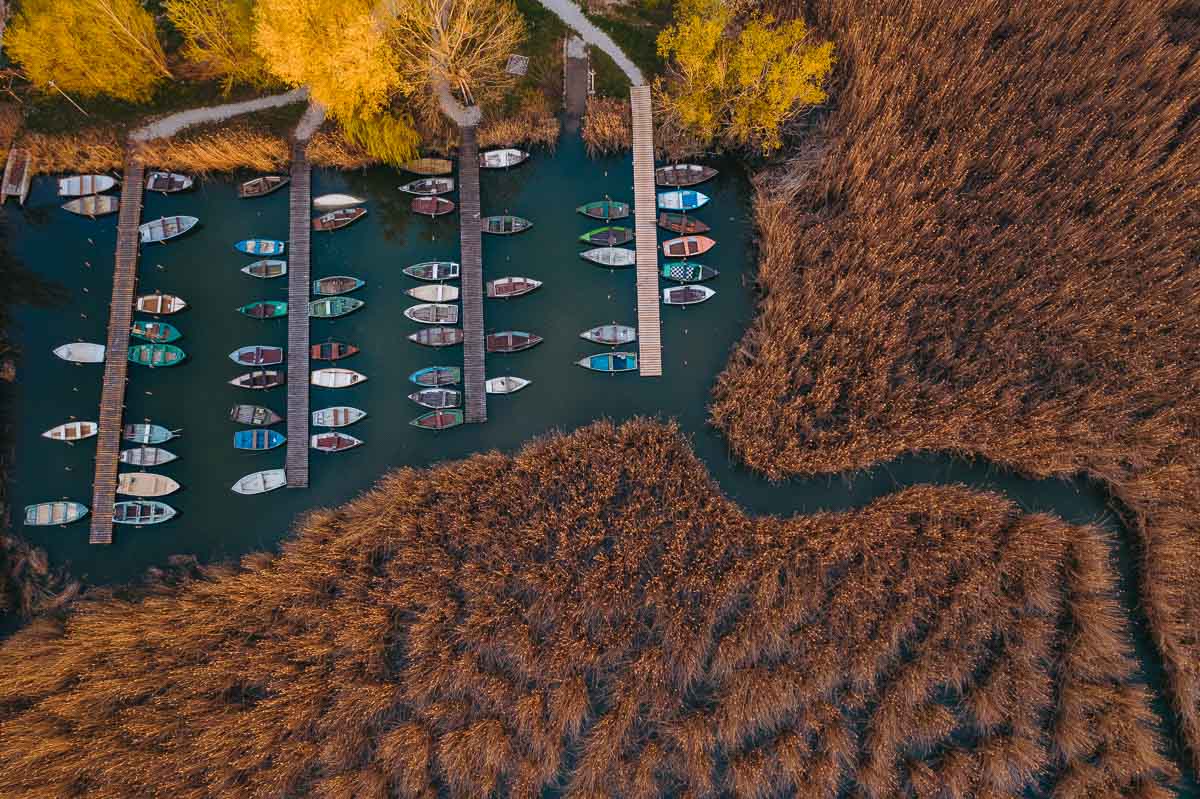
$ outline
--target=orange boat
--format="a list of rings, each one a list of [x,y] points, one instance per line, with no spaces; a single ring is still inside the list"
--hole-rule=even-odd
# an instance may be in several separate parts
[[[687,236],[668,240],[662,243],[662,249],[665,256],[670,257],[690,257],[705,253],[717,244],[714,240],[705,236]]]

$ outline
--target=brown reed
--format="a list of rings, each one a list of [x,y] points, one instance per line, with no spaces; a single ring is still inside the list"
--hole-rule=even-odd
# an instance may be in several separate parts
[[[626,99],[607,97],[592,97],[588,99],[581,127],[581,135],[586,146],[588,154],[594,157],[622,152],[630,149],[632,145],[632,124],[630,103]]]

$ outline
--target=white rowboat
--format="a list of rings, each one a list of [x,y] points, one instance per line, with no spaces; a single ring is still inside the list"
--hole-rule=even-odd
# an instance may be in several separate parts
[[[105,360],[106,346],[101,344],[82,342],[64,344],[54,349],[53,353],[62,360],[74,363],[100,363]]]
[[[315,386],[327,388],[343,388],[356,385],[367,380],[366,376],[356,371],[342,368],[326,368],[313,371],[310,376],[310,383]]]
[[[175,492],[180,488],[180,484],[172,478],[163,475],[147,472],[121,473],[118,478],[117,493],[142,497],[156,497],[165,496]]]
[[[77,175],[58,179],[58,196],[76,197],[101,193],[114,187],[117,182],[113,177],[105,175]]]
[[[54,501],[25,506],[25,524],[29,526],[50,526],[68,524],[78,520],[87,515],[89,511],[88,507],[80,503],[71,501]]]
[[[486,394],[506,394],[513,393],[529,385],[531,381],[517,377],[511,376],[504,376],[488,379],[485,383]]]
[[[313,199],[313,207],[320,209],[332,209],[360,205],[366,202],[367,200],[346,194],[333,193],[319,196]]]
[[[230,488],[233,492],[245,495],[253,495],[265,493],[283,487],[286,483],[285,469],[272,469],[251,473],[241,478]]]
[[[349,426],[366,417],[366,412],[350,406],[334,406],[312,412],[312,426],[333,428]]]
[[[611,267],[628,267],[636,264],[636,253],[632,250],[616,247],[602,247],[588,250],[581,253],[581,257],[599,265]]]
[[[408,289],[406,293],[415,299],[432,303],[455,302],[459,297],[459,288],[453,285],[441,284],[429,284]]]
[[[522,163],[530,157],[528,152],[513,148],[507,148],[488,151],[479,154],[479,167],[492,169],[512,167]]]
[[[42,436],[54,440],[70,442],[89,438],[96,435],[98,431],[98,423],[91,421],[72,421],[54,427],[42,433]]]

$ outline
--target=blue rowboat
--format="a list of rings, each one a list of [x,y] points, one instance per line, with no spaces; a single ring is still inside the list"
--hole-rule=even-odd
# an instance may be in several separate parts
[[[285,249],[285,245],[283,241],[256,239],[249,239],[235,243],[235,248],[240,251],[248,255],[265,256],[281,255]]]
[[[238,431],[234,435],[234,448],[240,450],[259,451],[273,449],[281,445],[286,441],[286,437],[277,431],[261,428],[259,429]]]
[[[638,368],[638,357],[636,353],[628,352],[613,352],[593,355],[579,360],[577,364],[590,370],[610,373],[632,371]]]
[[[663,210],[676,211],[686,211],[698,209],[708,203],[710,198],[705,194],[689,189],[683,189],[657,194],[657,200],[658,208]]]
[[[455,384],[461,381],[461,371],[460,367],[442,366],[433,366],[418,370],[410,375],[409,379],[412,383],[423,386],[436,387]]]

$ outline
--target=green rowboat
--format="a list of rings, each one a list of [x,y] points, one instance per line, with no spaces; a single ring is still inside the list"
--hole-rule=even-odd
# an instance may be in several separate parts
[[[606,226],[594,229],[580,236],[579,240],[584,243],[600,246],[617,246],[625,244],[633,240],[634,232],[628,228],[617,226]]]
[[[286,301],[270,300],[261,300],[242,306],[236,310],[249,317],[259,319],[268,319],[284,317],[287,313],[288,305]]]
[[[630,213],[630,207],[627,203],[610,200],[601,200],[587,203],[576,208],[577,212],[592,218],[606,220],[627,218]]]
[[[174,326],[168,323],[142,320],[134,321],[131,331],[131,335],[136,338],[155,343],[169,343],[179,339],[183,336]]]
[[[309,316],[315,318],[333,318],[343,316],[361,308],[366,303],[355,298],[344,296],[336,296],[318,299],[309,303]]]
[[[151,367],[163,367],[179,365],[186,357],[186,353],[176,345],[161,343],[135,345],[128,349],[128,360],[133,363]]]

